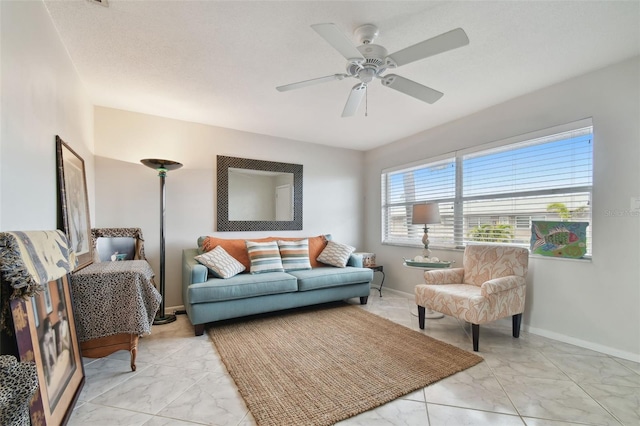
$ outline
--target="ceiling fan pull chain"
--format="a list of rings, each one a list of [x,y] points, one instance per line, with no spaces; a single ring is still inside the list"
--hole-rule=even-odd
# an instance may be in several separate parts
[[[368,90],[365,90],[365,117],[369,116],[368,115]]]

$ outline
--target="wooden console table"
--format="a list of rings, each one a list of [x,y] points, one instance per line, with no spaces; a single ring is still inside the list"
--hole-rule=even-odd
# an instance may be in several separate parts
[[[154,286],[153,279],[154,273],[146,260],[133,260],[129,261],[102,262],[94,263],[71,274],[71,289],[74,300],[74,309],[78,339],[81,344],[82,355],[91,358],[102,357],[121,349],[128,350],[131,354],[131,370],[136,371],[135,361],[137,353],[137,345],[139,336],[151,333],[151,327],[161,301],[161,296]]]

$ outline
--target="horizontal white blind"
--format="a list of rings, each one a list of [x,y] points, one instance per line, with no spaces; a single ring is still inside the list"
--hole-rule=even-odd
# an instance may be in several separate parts
[[[383,241],[400,244],[413,244],[422,238],[424,225],[412,225],[412,206],[419,203],[432,202],[439,203],[441,217],[446,210],[453,215],[453,202],[455,198],[455,188],[456,166],[455,158],[451,157],[419,166],[383,174]],[[429,238],[432,245],[443,246],[453,246],[453,223],[443,219],[442,224],[429,225]]]
[[[462,175],[464,223],[464,242],[479,241],[528,245],[530,240],[530,226],[524,227],[525,220],[566,220],[590,222],[592,177],[593,164],[592,157],[592,127],[587,127],[550,136],[474,153],[463,156]]]
[[[383,242],[419,245],[423,226],[411,225],[411,208],[414,203],[439,202],[442,224],[429,225],[430,247],[451,247],[479,241],[529,246],[532,220],[567,220],[591,222],[591,198],[593,163],[592,126],[587,126],[569,131],[465,154],[396,170],[382,174],[383,202]],[[591,253],[591,225],[587,228],[588,254]]]

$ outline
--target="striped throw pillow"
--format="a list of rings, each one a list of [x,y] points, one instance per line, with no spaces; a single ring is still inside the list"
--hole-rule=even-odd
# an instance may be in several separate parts
[[[256,274],[270,272],[282,272],[284,271],[277,242],[276,241],[266,242],[255,242],[246,240],[245,242],[250,262],[250,274]]]
[[[317,259],[318,261],[332,266],[344,268],[349,260],[350,256],[355,250],[355,248],[350,246],[332,241],[328,241],[326,246]]]
[[[303,240],[289,241],[278,240],[277,242],[279,249],[283,267],[285,271],[305,270],[312,269],[309,256],[309,243],[308,239],[301,239]]]
[[[206,253],[196,256],[195,259],[200,263],[209,268],[212,273],[217,277],[227,279],[225,278],[230,278],[244,271],[246,267],[226,252],[221,246],[217,246],[212,250]]]

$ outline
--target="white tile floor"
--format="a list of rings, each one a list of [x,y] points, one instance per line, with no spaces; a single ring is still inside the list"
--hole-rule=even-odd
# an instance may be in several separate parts
[[[413,393],[338,424],[342,425],[505,425],[549,426],[572,425],[640,425],[640,364],[522,332],[519,339],[512,338],[510,326],[502,322],[480,327],[480,354],[486,361]],[[151,335],[140,340],[136,373],[129,370],[129,352],[120,351],[102,359],[85,359],[86,383],[70,420],[69,425],[108,425],[182,426],[198,424],[219,425],[255,425],[254,421],[206,334],[195,338],[189,320],[182,314],[175,323],[154,327]],[[419,331],[414,300],[386,291],[381,299],[373,289],[368,304],[362,308]],[[424,333],[471,351],[470,327],[450,317],[428,321]]]

